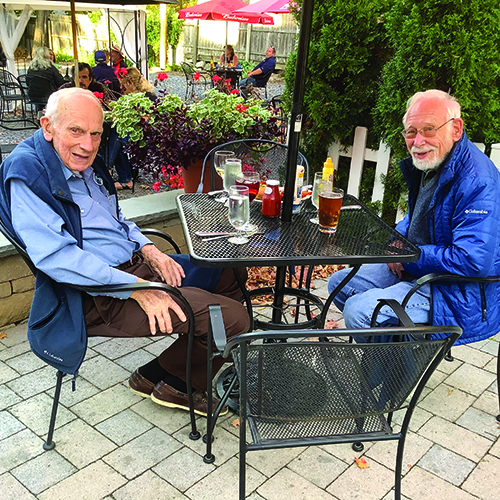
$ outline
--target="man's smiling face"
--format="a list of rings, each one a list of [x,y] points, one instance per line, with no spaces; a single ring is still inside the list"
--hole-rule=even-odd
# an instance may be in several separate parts
[[[68,98],[64,98],[59,102],[57,119],[54,123],[46,116],[42,117],[41,123],[45,139],[53,144],[54,148],[67,168],[74,172],[81,172],[88,168],[93,162],[98,151],[103,128],[103,114],[99,103],[89,91],[89,95],[75,95]]]

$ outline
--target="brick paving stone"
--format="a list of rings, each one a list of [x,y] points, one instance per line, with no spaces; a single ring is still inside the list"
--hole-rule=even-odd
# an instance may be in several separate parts
[[[257,493],[269,500],[281,500],[285,498],[288,500],[335,500],[332,495],[319,488],[309,481],[295,472],[286,468],[281,470],[273,477],[257,489]]]
[[[45,362],[36,356],[33,352],[30,351],[10,359],[6,361],[6,364],[15,370],[22,375],[33,371],[45,366]]]
[[[248,500],[266,500],[266,499],[258,494],[259,493],[254,492],[248,496],[247,499]]]
[[[48,431],[53,401],[47,394],[43,393],[23,401],[9,409],[12,414],[37,434],[44,434]],[[56,424],[56,429],[76,418],[75,415],[63,407],[59,407],[58,410]]]
[[[6,333],[7,337],[0,340],[1,343],[7,347],[15,346],[24,342],[27,340],[27,325],[28,324],[24,323],[5,330],[4,333]]]
[[[14,434],[25,428],[25,425],[13,416],[7,411],[0,411],[0,441],[5,438]]]
[[[182,492],[184,492],[214,470],[216,466],[204,463],[201,456],[188,448],[184,447],[168,457],[151,469],[159,476],[167,481],[176,488]]]
[[[474,432],[491,440],[497,439],[500,435],[500,429],[496,420],[496,418],[491,415],[479,410],[475,408],[469,408],[457,421],[456,423]]]
[[[497,360],[495,357],[491,357],[493,358],[484,366],[484,369],[496,375],[497,373]]]
[[[445,373],[450,374],[460,367],[464,363],[456,359],[454,361],[450,362],[444,360],[438,365],[437,370]]]
[[[60,396],[60,403],[67,407],[71,407],[76,404],[100,392],[100,390],[86,380],[80,377],[77,378],[76,383],[76,390],[72,391],[72,379],[68,376],[68,380],[62,384]],[[54,394],[54,390],[51,390],[46,392],[52,399]]]
[[[346,470],[348,466],[342,461],[319,447],[315,446],[307,449],[289,463],[287,467],[303,477],[317,486],[324,489],[336,479],[340,474]],[[279,452],[283,450],[275,450]]]
[[[152,428],[152,424],[130,410],[125,410],[97,425],[96,429],[120,446],[150,429]]]
[[[201,480],[185,492],[186,496],[193,500],[238,500],[238,490],[239,466],[237,458],[233,458],[222,465]],[[246,494],[248,495],[265,481],[265,476],[251,467],[247,467],[246,476]],[[271,499],[265,495],[262,495],[268,500]],[[283,494],[281,498],[286,497]],[[293,500],[289,497],[288,500]],[[319,498],[314,500],[321,500]]]
[[[181,444],[163,431],[157,428],[153,428],[140,436],[129,442],[115,451],[104,457],[104,461],[126,477],[128,479],[132,479],[158,463],[165,458],[181,448]]]
[[[131,372],[153,360],[155,357],[154,355],[143,349],[138,350],[126,355],[115,360],[116,363]]]
[[[23,400],[16,393],[4,385],[0,385],[0,410],[4,410]]]
[[[1,441],[0,442],[0,475],[36,456],[44,452],[42,447],[43,441],[38,437],[29,429],[25,429]]]
[[[500,459],[488,454],[479,464],[462,486],[463,489],[481,498],[481,500],[497,500],[499,495],[499,488],[498,488],[500,473]]]
[[[477,496],[473,496],[448,482],[418,467],[414,467],[402,480],[402,493],[412,500],[429,500],[430,498],[442,500],[477,500]]]
[[[382,500],[393,500],[395,499],[395,495],[394,490],[392,490],[385,496],[384,496]],[[401,500],[410,500],[409,498],[403,495],[401,495]]]
[[[178,335],[173,335],[169,336],[165,336],[155,341],[149,345],[144,347],[144,349],[152,354],[156,357],[158,356],[166,349],[177,339]]]
[[[448,376],[447,374],[443,372],[435,371],[432,375],[429,381],[427,382],[426,387],[433,389],[435,388],[447,378]]]
[[[239,452],[239,442],[238,438],[224,429],[216,427],[214,433],[215,440],[213,441],[212,451],[215,457],[215,462],[213,463],[217,466],[222,464]],[[201,438],[194,441],[189,438],[187,429],[185,428],[175,433],[173,436],[184,445],[203,456],[206,452],[206,445]],[[205,433],[206,425],[205,421],[201,420],[199,423],[199,429],[202,435]]]
[[[36,500],[36,497],[31,494],[26,488],[11,475],[8,473],[0,475],[0,490],[2,493],[2,500]]]
[[[74,465],[80,469],[97,460],[109,453],[116,448],[115,444],[81,420],[75,420],[57,430],[54,434],[54,440],[56,444],[58,452],[62,455]]]
[[[105,337],[89,337],[88,340],[88,347],[91,348],[105,342],[109,341],[109,338]]]
[[[434,443],[412,432],[408,432],[406,437],[402,465],[402,472],[404,476],[431,448]],[[381,441],[375,443],[366,453],[366,457],[370,458],[390,469],[395,471],[397,449],[398,441]]]
[[[151,500],[155,499],[182,500],[188,500],[185,496],[165,481],[149,470],[139,477],[131,481],[113,493],[114,500]]]
[[[100,389],[106,389],[114,385],[119,382],[123,381],[129,377],[130,373],[115,363],[101,356],[98,356],[83,363],[80,372],[81,376]]]
[[[77,471],[77,469],[54,450],[49,453],[46,452],[12,470],[11,473],[25,486],[34,494],[38,494],[50,487],[56,484]]]
[[[246,458],[247,464],[255,468],[268,477],[271,477],[283,467],[291,462],[299,456],[306,448],[302,447],[296,448],[287,448],[274,450],[254,451],[247,453]],[[335,459],[331,455],[329,459]]]
[[[15,379],[19,376],[19,373],[14,370],[5,363],[4,362],[0,362],[0,384],[3,384]]]
[[[454,357],[460,360],[477,367],[482,368],[490,362],[495,357],[490,354],[482,351],[476,348],[476,343],[468,345],[462,345],[454,347],[452,351]]]
[[[489,453],[499,458],[500,458],[500,440],[499,438],[490,450]]]
[[[189,425],[190,421],[189,413],[181,410],[164,407],[153,402],[148,398],[144,398],[144,399],[130,408],[133,411],[154,425],[168,433],[171,434],[181,429],[187,436],[190,430],[187,426]],[[201,426],[202,431],[205,427],[205,421],[199,418],[197,421]],[[176,436],[178,440],[180,438]]]
[[[486,391],[474,402],[473,407],[496,417],[499,413],[499,400],[497,395],[489,391]]]
[[[488,391],[490,391],[498,395],[498,384],[496,380],[494,381],[493,381],[491,385],[488,387]]]
[[[410,421],[409,430],[413,432],[417,432],[433,415],[429,412],[419,407],[417,402],[417,405],[414,410],[412,417]],[[405,411],[394,412],[393,420],[393,424],[402,425],[404,417]]]
[[[487,452],[491,445],[491,441],[470,431],[439,417],[436,416],[423,426],[419,433],[422,436],[473,461],[478,462]]]
[[[367,459],[369,469],[361,469],[354,463],[327,488],[327,491],[340,500],[377,500],[385,495],[394,485],[394,472],[379,464],[376,461]]]
[[[89,360],[99,355],[98,354],[98,353],[92,349],[91,348],[87,348],[85,355],[84,360],[85,361]]]
[[[117,489],[126,483],[126,479],[101,461],[99,461],[91,464],[42,493],[38,497],[39,500],[68,500],[69,497],[72,500],[99,500]]]
[[[481,351],[486,352],[494,356],[498,356],[499,345],[497,341],[491,340],[489,340],[485,342],[485,343],[480,349]]]
[[[496,378],[493,374],[469,364],[465,364],[448,377],[446,384],[462,390],[475,396],[479,396],[484,390],[486,390],[491,383]]]
[[[45,366],[45,367],[20,377],[6,384],[8,387],[13,390],[24,399],[28,398],[55,386],[56,382],[56,370],[49,366]]]
[[[131,392],[128,388],[120,384],[118,384],[72,406],[71,410],[90,425],[95,425],[120,412],[136,403],[143,398]]]
[[[434,445],[424,457],[420,461],[418,465],[422,468],[457,486],[461,484],[475,467],[475,463],[461,456],[438,445]]]
[[[7,348],[7,346],[2,346],[6,349],[0,352],[0,361],[5,361],[19,355],[26,353],[26,352],[30,351],[29,341],[25,341],[12,347]]]
[[[450,421],[454,421],[462,415],[468,407],[472,405],[474,401],[474,398],[468,394],[455,388],[454,387],[443,383],[426,396],[423,400],[418,403],[420,407],[436,415],[438,415]]]
[[[97,352],[109,359],[114,360],[132,352],[140,348],[142,348],[151,344],[150,338],[117,338],[101,343],[93,348]]]

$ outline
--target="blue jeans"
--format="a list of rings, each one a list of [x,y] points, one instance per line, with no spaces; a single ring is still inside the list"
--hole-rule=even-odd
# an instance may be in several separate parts
[[[250,84],[251,84],[255,87],[257,87],[257,81],[255,78],[251,77],[247,77],[240,80],[239,85],[240,87],[243,86]]]
[[[387,264],[370,264],[362,266],[354,276],[337,295],[334,300],[335,305],[343,312],[346,328],[352,329],[369,328],[372,314],[378,303],[378,298],[392,298],[401,303],[404,298],[416,282],[416,278],[408,276],[405,281],[405,272],[402,280],[388,269]],[[426,285],[411,297],[405,310],[414,323],[429,323],[430,301],[430,285]],[[398,325],[397,317],[390,307],[385,306],[380,310],[377,320],[378,325]],[[351,269],[344,269],[333,274],[329,279],[328,290],[330,294]]]

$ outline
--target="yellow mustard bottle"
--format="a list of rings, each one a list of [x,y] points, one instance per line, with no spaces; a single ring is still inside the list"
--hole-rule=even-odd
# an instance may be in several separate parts
[[[328,157],[326,161],[324,163],[323,172],[322,170],[323,174],[322,176],[323,180],[328,180],[333,181],[334,171],[334,165],[331,157]]]

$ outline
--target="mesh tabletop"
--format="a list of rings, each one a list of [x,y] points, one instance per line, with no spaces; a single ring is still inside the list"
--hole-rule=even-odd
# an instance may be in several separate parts
[[[419,250],[352,196],[345,195],[336,234],[327,234],[320,232],[318,226],[310,222],[312,213],[304,209],[292,216],[292,222],[286,223],[279,218],[271,219],[261,215],[261,203],[254,201],[250,206],[250,222],[258,227],[261,234],[255,234],[249,237],[249,243],[242,245],[234,245],[225,238],[209,241],[205,241],[194,233],[199,231],[212,232],[235,232],[228,219],[228,209],[213,196],[208,194],[186,194],[178,197],[177,202],[187,244],[192,261],[202,266],[229,267],[264,265],[321,264],[344,264],[398,262],[407,262],[417,260],[419,256]],[[401,249],[389,244],[394,240],[400,240],[403,244]]]

